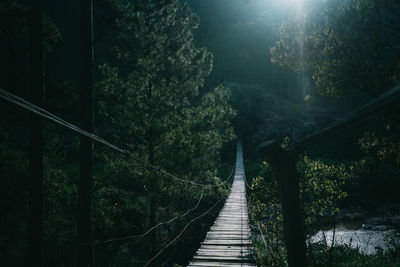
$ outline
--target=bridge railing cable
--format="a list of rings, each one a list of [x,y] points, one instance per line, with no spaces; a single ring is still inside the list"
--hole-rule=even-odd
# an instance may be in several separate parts
[[[116,151],[132,158],[136,161],[142,164],[149,169],[152,169],[166,176],[176,180],[180,182],[189,184],[201,187],[205,186],[210,187],[219,187],[226,182],[215,184],[205,184],[196,182],[178,177],[168,172],[163,169],[148,162],[136,156],[130,151],[122,148],[109,142],[102,138],[92,133],[86,131],[64,120],[43,108],[37,106],[24,99],[4,90],[0,88],[0,98],[17,105],[29,111],[49,120],[54,122],[71,130],[82,135],[83,135]]]
[[[169,221],[160,222],[154,226],[150,228],[141,234],[130,235],[122,237],[113,238],[105,240],[100,241],[96,241],[88,243],[75,243],[75,245],[100,245],[118,241],[122,241],[132,239],[138,238],[142,238],[146,236],[154,230],[160,227],[160,226],[169,224],[188,215],[194,211],[198,208],[201,201],[203,199],[205,187],[203,187],[202,190],[200,197],[197,202],[197,203],[193,208],[189,208],[186,212],[173,218],[168,220]],[[219,184],[221,184],[225,183],[231,179],[232,178],[233,170],[232,170],[230,174],[225,181]]]
[[[248,184],[246,176],[244,178],[246,187],[251,191],[253,191],[253,188]]]
[[[393,88],[348,116],[329,127],[310,134],[299,140],[296,140],[286,148],[282,148],[275,140],[270,140],[265,142],[259,146],[259,150],[265,160],[269,162],[277,177],[278,187],[281,198],[282,211],[283,211],[284,232],[291,233],[284,241],[287,251],[289,266],[307,266],[307,248],[305,240],[304,225],[304,216],[301,216],[302,212],[299,195],[299,175],[296,166],[296,157],[310,146],[315,144],[326,138],[365,122],[374,117],[384,115],[393,110],[399,107],[400,97],[400,84]]]
[[[333,134],[349,128],[353,127],[366,121],[373,117],[375,117],[384,114],[395,107],[398,107],[398,103],[400,102],[400,85],[398,85],[384,93],[380,96],[368,103],[363,106],[359,109],[347,116],[339,120],[334,124],[319,131],[310,134],[304,137],[300,140],[295,140],[293,144],[289,144],[289,148],[297,150],[303,150],[309,146],[315,143],[319,140]]]
[[[204,192],[207,186],[203,186],[199,199],[197,200],[196,205],[192,208],[190,208],[184,213],[174,217],[166,221],[160,222],[153,226],[148,229],[141,234],[137,234],[111,238],[106,240],[97,240],[92,242],[80,243],[75,243],[63,244],[69,247],[74,246],[87,246],[89,245],[94,247],[98,245],[101,245],[119,241],[132,240],[130,239],[142,238],[146,236],[156,229],[164,225],[167,225],[177,220],[185,217],[190,214],[194,211],[197,210],[204,196]],[[220,185],[221,185],[229,181],[232,177],[234,166],[229,175]],[[2,244],[2,246],[19,246],[19,244]],[[141,261],[144,262],[146,261]]]
[[[161,226],[169,224],[188,215],[194,211],[197,210],[204,195],[205,188],[219,187],[228,182],[233,175],[236,166],[233,166],[229,175],[224,181],[216,184],[204,184],[180,178],[156,166],[151,164],[136,156],[130,151],[113,144],[94,134],[86,131],[64,120],[52,113],[44,109],[33,104],[26,100],[0,88],[0,98],[14,104],[40,116],[71,130],[77,133],[85,136],[117,152],[127,155],[148,168],[159,172],[165,176],[169,177],[186,184],[196,186],[202,187],[202,191],[200,196],[194,207],[189,209],[184,213],[164,222],[160,222],[156,225],[150,228],[141,234],[130,235],[122,237],[113,238],[105,240],[86,243],[75,243],[74,245],[92,245],[92,252],[95,253],[95,246],[108,243],[127,240],[137,238],[142,238]],[[150,259],[144,266],[148,266],[150,264],[180,237],[192,223],[205,216],[223,200],[220,199],[204,213],[189,221],[176,237],[171,240],[168,244]]]
[[[169,221],[160,222],[154,226],[150,228],[141,234],[130,235],[121,237],[112,238],[105,240],[97,241],[86,243],[76,243],[72,244],[75,246],[86,245],[101,245],[105,244],[119,241],[123,241],[138,238],[142,238],[146,236],[154,230],[160,227],[160,226],[169,224],[177,220],[185,217],[194,211],[198,209],[200,203],[204,196],[204,191],[206,187],[203,187],[202,190],[200,197],[197,202],[197,203],[194,207],[189,209],[184,213],[173,218],[168,220]],[[224,182],[219,184],[227,183],[226,182],[228,181],[232,178],[233,170],[232,170],[230,174]]]
[[[221,198],[213,205],[207,210],[203,213],[195,218],[189,221],[185,226],[180,232],[177,236],[176,236],[165,246],[148,261],[144,266],[144,267],[148,266],[159,256],[169,247],[175,242],[179,239],[189,226],[194,222],[203,217],[213,210],[223,199]]]
[[[260,235],[262,238],[264,244],[267,249],[268,246],[265,239],[264,235],[261,229],[260,224],[261,223],[257,222],[257,227],[259,231]]]
[[[118,241],[123,241],[136,238],[142,238],[146,236],[154,230],[158,228],[163,225],[167,225],[177,220],[186,216],[197,209],[198,208],[200,203],[203,198],[204,194],[204,189],[203,187],[200,197],[197,202],[195,206],[193,208],[189,208],[186,212],[173,218],[169,220],[164,222],[160,222],[154,226],[150,228],[141,234],[131,235],[126,236],[122,237],[114,238],[109,239],[100,241],[96,241],[89,243],[83,244],[85,243],[81,243],[78,245],[98,245],[105,244]]]

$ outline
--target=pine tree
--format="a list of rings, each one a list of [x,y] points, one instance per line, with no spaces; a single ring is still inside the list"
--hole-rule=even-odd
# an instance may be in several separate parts
[[[103,78],[98,84],[99,111],[102,117],[103,129],[113,129],[114,135],[119,142],[126,144],[141,158],[145,158],[148,163],[165,169],[182,177],[206,183],[216,182],[212,178],[215,174],[219,151],[223,143],[234,137],[230,121],[234,114],[228,103],[230,95],[229,90],[219,86],[212,92],[205,92],[204,80],[212,71],[212,56],[206,49],[194,47],[193,30],[198,27],[199,20],[186,3],[182,6],[176,1],[166,1],[162,4],[158,1],[136,1],[123,5],[113,5],[120,15],[113,25],[118,33],[114,41],[113,52],[118,68],[105,64],[100,67]],[[154,226],[158,221],[158,211],[163,204],[163,199],[174,199],[171,181],[152,171],[144,171],[141,180],[149,185],[148,214],[149,226]],[[156,230],[151,237],[152,256],[156,253],[160,246]]]

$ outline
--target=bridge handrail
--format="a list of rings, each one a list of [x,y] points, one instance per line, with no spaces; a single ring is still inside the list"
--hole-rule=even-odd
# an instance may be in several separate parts
[[[52,113],[43,108],[37,106],[24,99],[13,94],[5,90],[0,88],[0,98],[7,101],[17,105],[29,111],[49,120],[54,122],[75,132],[85,136],[112,149],[117,152],[121,153],[128,156],[132,158],[136,161],[142,164],[149,169],[159,172],[165,176],[172,178],[180,182],[189,184],[194,186],[203,187],[219,187],[224,184],[228,181],[230,177],[222,183],[214,184],[207,184],[199,183],[185,179],[180,178],[170,173],[159,167],[149,163],[146,161],[136,156],[130,151],[128,149],[124,149],[107,141],[104,139],[92,133],[86,131],[64,120]]]
[[[296,140],[286,148],[282,148],[276,140],[270,140],[265,142],[259,146],[259,150],[264,158],[269,161],[273,170],[276,174],[278,178],[278,188],[282,205],[283,219],[284,224],[283,228],[285,245],[287,250],[289,266],[307,266],[307,257],[304,227],[304,219],[301,213],[299,194],[299,177],[296,166],[298,153],[300,153],[318,140],[329,135],[362,122],[374,116],[385,114],[389,110],[397,103],[400,102],[400,85],[396,86],[376,99],[365,105],[357,111],[334,124],[320,131],[315,132],[297,141]]]
[[[192,223],[203,217],[213,210],[218,204],[220,204],[223,199],[221,198],[216,202],[210,208],[200,215],[193,219],[189,221],[177,236],[174,238],[165,246],[148,261],[144,266],[145,267],[152,263],[158,256],[162,253],[179,238],[186,230]]]
[[[111,243],[111,242],[127,240],[135,238],[141,238],[147,235],[154,230],[162,225],[168,224],[191,213],[198,208],[201,201],[204,195],[204,189],[207,188],[219,187],[228,182],[233,175],[235,167],[233,166],[229,175],[225,180],[220,183],[214,184],[203,184],[180,178],[158,167],[153,165],[138,157],[128,150],[115,145],[92,133],[86,131],[64,120],[52,113],[44,109],[33,104],[26,100],[0,88],[0,98],[23,108],[42,117],[54,122],[79,134],[83,135],[116,151],[132,158],[138,162],[143,164],[148,168],[159,172],[164,175],[186,184],[202,187],[202,191],[200,197],[196,203],[195,207],[189,209],[184,213],[164,222],[160,222],[156,225],[150,228],[141,234],[131,235],[104,240],[100,241],[98,240],[88,243],[78,243],[72,244],[77,246],[86,245],[91,245],[93,250],[96,245]],[[223,198],[221,198],[202,214],[190,220],[176,237],[175,237],[164,247],[149,260],[144,266],[148,266],[152,262],[181,236],[192,223],[205,216],[221,202]]]
[[[366,104],[359,109],[330,126],[327,127],[319,131],[314,132],[306,136],[300,140],[296,141],[291,145],[289,144],[289,149],[300,150],[304,150],[307,146],[311,145],[318,140],[326,136],[345,129],[356,125],[374,116],[382,115],[392,108],[396,103],[400,102],[400,85],[398,85],[393,88],[375,99]]]

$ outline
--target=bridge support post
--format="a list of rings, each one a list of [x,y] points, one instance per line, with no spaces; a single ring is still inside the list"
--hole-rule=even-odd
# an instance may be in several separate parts
[[[299,193],[299,178],[296,166],[298,155],[295,151],[287,151],[281,148],[281,147],[276,141],[272,140],[262,144],[259,148],[263,159],[269,163],[278,180],[278,187],[279,193],[283,216],[283,222],[284,240],[288,255],[288,262],[290,267],[303,267],[307,266],[307,249],[305,239],[304,222],[304,218],[301,211]]]

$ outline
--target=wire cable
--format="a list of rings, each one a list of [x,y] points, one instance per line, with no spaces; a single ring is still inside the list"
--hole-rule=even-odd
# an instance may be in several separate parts
[[[250,191],[253,191],[253,188],[250,186],[249,185],[247,181],[247,179],[248,178],[244,177],[245,183],[247,187],[248,187]]]
[[[132,239],[139,238],[143,238],[154,230],[163,225],[166,225],[186,216],[197,209],[204,195],[204,191],[205,187],[203,187],[202,190],[200,197],[194,207],[189,209],[183,214],[177,216],[169,220],[164,222],[160,222],[156,225],[150,228],[141,234],[132,235],[116,238],[106,239],[108,240],[97,241],[85,243],[74,243],[73,245],[79,246],[92,245],[100,245],[114,242],[118,241],[122,241]],[[234,167],[228,177],[222,184],[228,181],[232,176],[233,171]]]
[[[183,214],[175,217],[165,222],[161,222],[147,230],[146,232],[138,235],[132,235],[118,238],[114,238],[102,241],[98,241],[87,243],[82,243],[78,245],[92,245],[93,247],[100,244],[104,244],[112,242],[144,237],[151,232],[162,225],[168,224],[180,218],[182,218],[198,208],[201,201],[204,195],[204,187],[218,187],[226,183],[232,176],[234,168],[233,166],[230,174],[227,179],[220,183],[216,184],[203,184],[180,178],[154,165],[153,165],[138,157],[128,150],[119,147],[92,133],[86,131],[64,120],[50,112],[27,101],[0,88],[0,97],[5,100],[21,107],[29,111],[78,133],[106,146],[118,152],[129,156],[138,162],[143,164],[147,167],[159,172],[165,176],[172,178],[181,182],[203,187],[201,195],[194,208],[189,209]],[[220,203],[222,198],[211,207],[207,211],[193,219],[185,226],[177,236],[173,239],[162,249],[149,260],[144,266],[148,266],[152,262],[181,236],[191,224],[206,215]]]
[[[162,225],[166,225],[176,220],[184,217],[190,213],[198,208],[201,201],[204,195],[204,187],[203,189],[200,196],[200,197],[195,206],[195,207],[188,209],[185,213],[175,217],[167,221],[158,223],[158,224],[150,228],[142,234],[132,235],[127,236],[118,238],[112,238],[107,240],[91,242],[92,243],[81,243],[81,245],[87,245],[91,244],[98,245],[109,243],[117,241],[122,241],[136,238],[140,238],[144,237],[154,230],[161,226]]]
[[[257,226],[261,236],[264,244],[266,248],[268,247],[263,233],[262,232],[260,225],[259,221],[258,223],[257,221]]]
[[[199,200],[198,200],[196,205],[192,208],[187,210],[185,213],[175,217],[169,220],[164,222],[160,222],[156,225],[150,228],[143,233],[141,234],[133,235],[117,238],[112,238],[107,240],[91,242],[89,243],[80,243],[76,245],[99,245],[113,242],[118,241],[122,241],[137,238],[142,238],[144,237],[157,228],[163,225],[165,225],[169,224],[178,219],[182,218],[186,216],[198,208],[201,201],[203,199],[205,186],[204,188],[203,186],[202,191]],[[232,175],[234,168],[232,168],[232,170],[230,174],[227,179],[223,182],[220,184],[226,183],[232,176]]]
[[[144,266],[145,267],[152,263],[158,256],[162,253],[179,238],[193,222],[203,217],[207,214],[219,204],[222,200],[221,198],[219,201],[218,201],[204,213],[193,219],[187,224],[186,225],[176,237],[174,238],[163,248],[149,260]]]
[[[203,199],[205,186],[204,188],[203,186],[202,191],[200,197],[197,202],[197,203],[194,207],[189,209],[183,214],[177,216],[169,220],[164,222],[160,222],[156,225],[150,228],[143,233],[141,234],[131,235],[123,237],[117,238],[112,238],[107,240],[90,242],[86,243],[82,243],[76,244],[75,242],[75,245],[100,245],[104,244],[118,241],[122,241],[137,238],[142,238],[144,237],[157,228],[163,225],[166,225],[186,216],[198,208],[201,201]],[[232,176],[233,170],[233,169],[228,177],[223,183],[227,182]]]
[[[127,151],[99,137],[80,128],[64,120],[50,112],[27,101],[0,88],[0,97],[21,107],[25,109],[38,115],[48,119],[69,129],[92,139],[116,151],[121,153],[126,154]]]
[[[199,183],[192,181],[180,178],[140,158],[134,155],[133,153],[126,149],[121,148],[92,133],[90,133],[64,120],[50,112],[27,101],[0,88],[0,97],[7,101],[15,104],[31,112],[43,117],[67,128],[73,131],[85,136],[106,146],[120,153],[127,155],[148,168],[159,172],[165,176],[172,178],[183,183],[187,183],[192,185],[201,187],[205,186],[210,187],[219,187],[224,183],[214,184],[207,184]]]
[[[228,177],[222,182],[217,185],[222,185],[226,183],[227,181],[228,183],[228,181],[232,176],[234,172],[235,168],[234,164],[231,169],[231,171]]]

